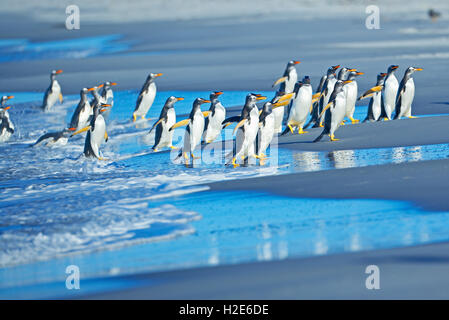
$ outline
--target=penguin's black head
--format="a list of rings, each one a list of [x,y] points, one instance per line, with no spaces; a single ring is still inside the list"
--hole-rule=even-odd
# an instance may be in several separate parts
[[[311,82],[311,81],[309,76],[305,76],[302,81],[303,84],[310,84]]]
[[[390,65],[388,69],[388,73],[391,73],[395,71],[395,70],[399,68],[399,66],[397,65]]]
[[[216,92],[212,92],[210,95],[210,100],[213,101],[217,99],[222,93],[223,95],[223,92],[221,91],[214,91]]]
[[[62,73],[64,71],[62,70],[58,69],[60,70],[52,70],[51,74],[51,78],[53,78],[58,74]]]
[[[263,113],[268,114],[272,113],[272,103],[270,102],[265,102],[263,106]]]

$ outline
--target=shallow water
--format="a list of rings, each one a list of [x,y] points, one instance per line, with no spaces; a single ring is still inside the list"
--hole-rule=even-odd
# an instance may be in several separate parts
[[[31,93],[13,93],[19,103],[10,109],[11,118],[17,129],[10,142],[0,146],[0,274],[0,296],[22,295],[24,291],[11,291],[11,287],[65,279],[65,265],[78,264],[85,277],[247,261],[264,260],[406,245],[447,239],[443,220],[447,218],[446,213],[424,213],[403,202],[366,200],[324,200],[294,199],[254,193],[198,193],[209,189],[204,184],[209,182],[296,172],[325,170],[409,161],[417,161],[446,158],[449,154],[448,145],[440,145],[327,152],[304,152],[273,148],[269,165],[232,168],[223,165],[224,150],[217,150],[215,159],[205,157],[191,168],[175,164],[171,160],[176,152],[148,153],[154,138],[146,134],[153,121],[134,124],[129,122],[138,91],[118,91],[108,123],[109,142],[103,145],[104,156],[112,161],[90,161],[81,157],[84,141],[83,137],[72,138],[66,146],[33,148],[28,146],[45,132],[60,130],[66,126],[77,103],[77,95],[66,96],[63,105],[56,106],[52,112],[45,114],[40,110],[40,95]],[[208,97],[209,92],[160,92],[148,116],[155,120],[167,96],[173,95],[187,98],[176,104],[177,114],[188,113],[195,97]],[[224,106],[241,105],[247,92],[226,92],[221,96]],[[184,130],[176,130],[174,141],[180,143]],[[232,137],[232,126],[224,134],[225,139]],[[357,107],[359,114],[366,112],[366,107]],[[57,294],[48,285],[48,294]]]

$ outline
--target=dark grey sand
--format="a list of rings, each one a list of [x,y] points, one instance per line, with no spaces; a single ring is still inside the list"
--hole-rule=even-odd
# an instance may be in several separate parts
[[[33,41],[45,41],[110,34],[123,34],[123,41],[136,41],[130,51],[120,54],[80,59],[20,61],[1,64],[0,87],[2,91],[43,91],[48,83],[49,70],[59,68],[65,71],[59,79],[65,93],[78,93],[80,88],[96,84],[106,79],[120,83],[117,90],[138,90],[149,72],[164,72],[158,83],[159,90],[270,90],[274,80],[281,75],[288,59],[300,59],[303,63],[297,68],[300,76],[309,75],[315,88],[320,77],[330,65],[340,64],[357,68],[366,74],[358,79],[360,92],[373,86],[376,73],[385,71],[389,64],[400,64],[399,79],[406,66],[413,65],[423,67],[425,71],[415,75],[416,97],[413,109],[414,115],[449,113],[447,59],[421,58],[445,51],[445,44],[438,40],[440,34],[401,34],[397,30],[415,25],[423,29],[435,27],[426,21],[382,21],[382,30],[368,30],[364,28],[364,18],[334,19],[303,21],[299,20],[234,22],[230,20],[83,25],[79,31],[66,31],[62,24],[33,22],[28,17],[2,14],[0,18],[0,38],[27,38]],[[132,289],[95,295],[88,298],[208,298],[448,298],[449,243],[424,246],[268,262],[154,273],[124,277],[142,283],[147,280],[159,283]],[[449,185],[449,159],[397,164],[230,181],[210,184],[211,190],[260,190],[294,197],[391,199],[410,201],[427,210],[448,210],[447,192]],[[279,139],[281,146],[298,150],[334,150],[449,143],[448,116],[344,126],[336,132],[339,142],[310,143],[322,129],[313,129],[306,135],[288,135]],[[381,291],[368,291],[365,287],[365,266],[376,263],[381,269]],[[390,42],[394,45],[379,48],[362,45],[371,41]],[[416,46],[407,45],[404,40],[416,42]],[[432,45],[424,44],[423,40],[432,40]],[[13,34],[10,25],[15,25]],[[357,45],[351,47],[347,41]]]

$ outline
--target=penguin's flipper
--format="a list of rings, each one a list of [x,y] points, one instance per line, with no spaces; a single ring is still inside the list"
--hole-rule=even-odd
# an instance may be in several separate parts
[[[104,138],[105,142],[108,142],[108,137],[109,139],[107,131],[105,129]]]
[[[223,130],[225,128],[234,122],[238,122],[240,120],[240,116],[232,116],[234,117],[230,117],[226,119],[222,122],[222,126]]]
[[[61,92],[59,95],[59,100],[61,104],[63,101],[63,96]]]
[[[188,125],[190,123],[190,119],[185,119],[183,120],[182,120],[176,123],[171,127],[170,127],[169,131],[171,131],[179,127]]]
[[[158,120],[152,127],[148,133],[149,134],[151,133],[154,128],[164,120],[164,118],[162,118]]]

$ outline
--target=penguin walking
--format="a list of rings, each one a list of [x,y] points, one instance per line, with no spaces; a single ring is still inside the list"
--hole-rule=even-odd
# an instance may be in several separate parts
[[[377,77],[377,81],[375,86],[367,91],[361,96],[357,99],[360,100],[371,97],[368,107],[367,115],[363,123],[368,121],[370,122],[379,121],[382,110],[382,96],[381,91],[383,87],[386,73],[380,73]]]
[[[288,62],[282,78],[277,79],[273,85],[274,88],[276,86],[281,83],[278,93],[285,94],[294,92],[293,91],[296,83],[298,79],[297,71],[295,66],[301,62],[299,61],[292,60]],[[274,110],[273,111],[275,119],[275,132],[279,134],[282,130],[282,123],[284,115],[284,107],[279,107]]]
[[[267,149],[271,143],[275,133],[275,119],[273,109],[278,108],[284,105],[281,103],[276,103],[266,102],[263,107],[262,111],[259,117],[259,128],[258,133],[256,139],[256,156],[254,156],[260,160],[260,165],[264,165],[264,161],[267,159],[266,152]]]
[[[85,139],[84,152],[85,157],[90,158],[96,158],[99,160],[105,160],[102,156],[101,152],[99,149],[103,141],[103,140],[108,141],[108,137],[106,129],[106,124],[104,119],[101,113],[104,112],[109,105],[98,105],[98,104],[94,106],[93,112],[93,116],[91,118],[90,125],[84,128],[73,133],[70,137],[71,137],[87,130],[87,134]]]
[[[303,130],[304,125],[309,115],[310,111],[312,107],[312,102],[313,92],[309,77],[305,76],[301,82],[297,82],[294,90],[295,96],[292,102],[289,114],[287,121],[287,126],[282,134],[283,135],[287,133],[290,129],[290,133],[294,133],[295,126],[298,128],[298,134],[303,134],[308,132]]]
[[[226,110],[218,99],[218,97],[224,92],[220,91],[217,91],[210,94],[211,105],[209,110],[210,112],[209,116],[205,119],[205,130],[203,138],[203,142],[208,143],[212,142],[220,135],[222,128],[223,121],[225,120],[226,114]]]
[[[90,120],[89,118],[93,115],[93,109],[88,99],[87,94],[94,89],[92,88],[83,88],[80,93],[80,100],[72,116],[69,127],[69,130],[73,131],[77,131],[85,127],[89,124]]]
[[[381,117],[384,117],[384,120],[392,120],[392,113],[395,108],[396,103],[396,99],[399,86],[398,81],[394,74],[398,67],[397,65],[391,65],[388,69],[386,79],[385,77],[384,86],[382,92],[382,112]]]
[[[111,106],[110,108],[106,108],[108,109],[102,114],[106,121],[108,117],[114,104],[114,96],[112,88],[112,86],[114,86],[118,84],[116,82],[112,82],[106,81],[103,85],[100,95],[102,104],[107,104]]]
[[[398,91],[396,101],[395,115],[394,119],[399,119],[402,117],[415,118],[411,114],[411,108],[415,93],[415,88],[414,81],[412,75],[414,72],[424,70],[421,68],[413,67],[409,67],[405,72],[403,79],[401,81]]]
[[[324,128],[321,134],[313,141],[316,142],[320,141],[325,134],[329,134],[331,141],[339,141],[335,137],[335,132],[340,126],[345,116],[346,110],[346,101],[345,92],[343,89],[344,85],[352,82],[352,80],[345,80],[347,81],[338,80],[334,87],[334,89],[330,98],[330,101],[323,109],[322,113],[325,113],[325,123]]]
[[[170,131],[181,126],[187,125],[185,132],[184,139],[184,143],[183,147],[180,151],[176,159],[183,156],[185,160],[185,165],[188,166],[189,164],[189,153],[192,160],[197,159],[194,155],[194,151],[198,144],[200,144],[204,129],[205,117],[209,115],[209,111],[201,112],[201,105],[205,103],[209,103],[212,101],[200,98],[197,98],[194,102],[188,119],[183,120],[177,123],[170,127],[169,131]]]
[[[68,128],[61,131],[55,132],[47,133],[41,136],[35,143],[30,146],[34,147],[39,146],[44,146],[49,147],[66,145],[68,141],[69,136],[72,130]]]
[[[0,109],[0,143],[8,141],[13,133],[14,133],[14,127],[7,114],[7,110],[9,110],[11,106],[2,106]]]
[[[313,105],[311,113],[311,118],[309,122],[305,125],[305,129],[309,127],[313,122],[313,127],[320,127],[320,122],[319,115],[322,111],[324,95],[327,84],[327,80],[329,75],[333,73],[335,77],[335,72],[340,68],[340,64],[335,66],[331,66],[327,71],[326,75],[322,76],[318,87],[315,94],[312,96],[313,100]]]
[[[13,94],[9,96],[2,96],[0,100],[0,109],[3,109],[3,117],[6,118],[6,119],[8,123],[8,127],[13,130],[14,130],[14,125],[10,118],[8,110],[10,109],[10,106],[6,106],[6,102],[14,98]]]
[[[357,100],[358,90],[358,86],[356,81],[355,80],[356,77],[364,74],[363,72],[351,71],[350,70],[347,80],[353,81],[349,83],[342,88],[345,90],[346,100],[346,111],[345,116],[350,119],[353,124],[357,123],[360,121],[358,119],[354,119],[355,105]],[[351,69],[354,70],[356,69]]]
[[[149,134],[156,128],[155,142],[152,148],[154,152],[158,152],[162,147],[168,147],[172,149],[177,149],[172,145],[173,131],[169,129],[176,123],[176,113],[174,108],[174,104],[178,101],[185,100],[181,97],[177,97],[171,96],[166,100],[164,107],[163,107],[158,120],[153,126],[150,130],[148,134]]]
[[[240,116],[237,121],[239,122],[234,129],[233,134],[236,135],[235,140],[235,154],[233,149],[225,158],[232,158],[231,162],[234,167],[240,166],[236,163],[238,156],[243,160],[251,156],[256,157],[254,145],[255,139],[256,139],[259,127],[259,111],[255,102],[266,99],[266,97],[259,94],[250,93],[246,96],[246,100]],[[225,120],[225,127],[232,121],[236,121],[235,117]]]
[[[56,75],[60,74],[64,71],[60,70],[53,70],[51,73],[50,77],[51,81],[50,85],[46,91],[44,96],[43,103],[42,107],[45,112],[49,111],[55,104],[59,99],[60,104],[61,103],[63,102],[63,97],[61,92],[61,88],[57,80],[56,79]]]
[[[155,83],[155,79],[163,75],[162,73],[150,73],[147,78],[146,81],[141,90],[137,100],[135,109],[133,113],[133,122],[135,122],[139,116],[144,119],[152,105],[156,96],[157,88]]]

